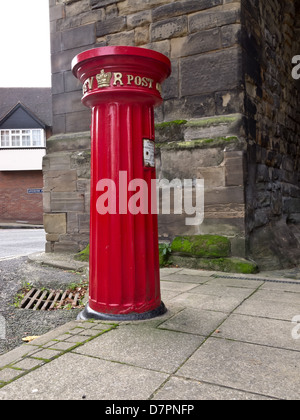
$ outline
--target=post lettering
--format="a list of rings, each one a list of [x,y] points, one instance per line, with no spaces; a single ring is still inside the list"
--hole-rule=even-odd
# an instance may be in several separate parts
[[[141,86],[142,82],[142,78],[140,76],[136,76],[135,79],[135,85],[137,86]]]
[[[153,80],[149,78],[147,79],[149,82],[149,88],[152,89],[153,85]]]
[[[128,75],[128,83],[126,84],[131,85],[132,81],[134,80],[134,76],[132,75]]]
[[[136,76],[128,74],[127,76],[127,85],[130,86],[144,87],[145,88],[153,89],[154,80],[149,78],[140,76],[138,75]],[[111,78],[113,73],[105,73],[104,68],[100,73],[96,75],[97,82],[98,84],[98,88],[109,87]],[[124,86],[124,83],[126,83],[126,80],[123,73],[119,72],[115,72],[113,75],[113,86]],[[84,82],[83,87],[83,94],[85,94],[89,91],[93,90],[93,87],[95,78],[94,76],[89,78]],[[156,88],[161,94],[161,85],[158,83],[156,83]]]
[[[93,87],[94,77],[90,77],[92,78],[87,79],[84,84],[83,87],[83,94],[87,93],[90,89],[91,91]]]
[[[113,85],[116,86],[118,82],[119,83],[121,87],[122,86],[124,85],[123,80],[122,82],[123,74],[121,73],[114,73],[114,81]]]

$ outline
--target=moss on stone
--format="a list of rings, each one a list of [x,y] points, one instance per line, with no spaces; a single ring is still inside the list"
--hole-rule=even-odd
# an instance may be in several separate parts
[[[231,124],[238,120],[237,116],[217,116],[219,117],[206,118],[191,120],[186,123],[186,126],[193,127],[209,127],[214,125],[227,124]]]
[[[189,121],[185,120],[173,120],[175,121],[164,122],[155,124],[155,128],[158,129],[168,128],[173,126],[177,126],[184,125]]]
[[[231,250],[231,244],[228,238],[222,236],[214,235],[199,235],[195,236],[184,236],[176,237],[172,243],[171,248],[172,252],[181,253],[179,254],[186,255],[208,258],[217,258],[226,257],[230,256]]]
[[[199,263],[203,266],[207,267],[211,267],[210,269],[217,271],[233,273],[250,274],[254,274],[258,272],[258,268],[256,264],[250,261],[244,259],[236,258],[222,258],[218,259],[208,260],[203,260]]]
[[[214,271],[225,272],[229,273],[250,274],[255,274],[259,271],[257,265],[253,262],[240,258],[216,258],[214,259],[202,258],[178,256],[172,256],[172,263],[180,267],[195,269],[202,269]]]
[[[169,265],[170,264],[169,259],[171,251],[170,246],[169,244],[162,243],[160,244],[159,245],[159,261],[160,267],[165,267]],[[78,261],[84,262],[88,262],[89,260],[90,248],[89,244],[84,250],[75,255],[74,259]]]
[[[89,244],[86,248],[77,254],[75,255],[74,259],[78,261],[84,262],[88,262],[89,260],[90,249],[90,245]]]
[[[175,120],[177,121],[173,121],[161,123],[155,125],[156,134],[156,138],[157,144],[161,142],[163,143],[171,140],[176,141],[183,141],[184,139],[184,128],[187,121],[185,120]]]
[[[156,146],[157,149],[172,150],[177,151],[184,150],[203,149],[215,147],[220,147],[222,148],[227,145],[231,143],[235,143],[240,140],[235,136],[231,136],[229,137],[220,137],[212,138],[198,139],[190,141],[171,142],[165,143],[157,143]]]
[[[187,120],[184,119],[180,120],[176,120],[159,123],[156,123],[155,126],[156,129],[160,129],[167,128],[173,126],[185,125],[188,127],[209,127],[214,125],[227,124],[231,124],[237,121],[240,117],[239,115],[234,115],[230,116],[218,116],[214,117],[197,119]]]

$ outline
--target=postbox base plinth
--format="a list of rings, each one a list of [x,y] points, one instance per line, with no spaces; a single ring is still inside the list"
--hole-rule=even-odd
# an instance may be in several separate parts
[[[163,302],[161,302],[161,305],[157,308],[153,310],[143,313],[116,314],[100,313],[90,308],[89,304],[87,304],[84,310],[78,315],[77,320],[83,320],[85,321],[90,319],[108,321],[131,321],[146,320],[154,318],[163,315],[167,312],[167,308],[165,306]]]

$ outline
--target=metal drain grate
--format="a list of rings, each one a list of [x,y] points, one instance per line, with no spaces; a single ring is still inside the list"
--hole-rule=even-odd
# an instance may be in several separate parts
[[[66,305],[71,305],[71,307],[76,307],[79,305],[80,297],[79,293],[74,294],[67,291],[40,290],[40,289],[33,288],[26,294],[19,307],[23,309],[42,310],[47,310],[62,309]]]

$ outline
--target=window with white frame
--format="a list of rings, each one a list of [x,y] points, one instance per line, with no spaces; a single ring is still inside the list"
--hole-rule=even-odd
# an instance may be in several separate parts
[[[15,130],[12,129],[8,130],[0,130],[0,148],[18,148],[39,147],[45,147],[45,133],[43,129],[19,129]]]

